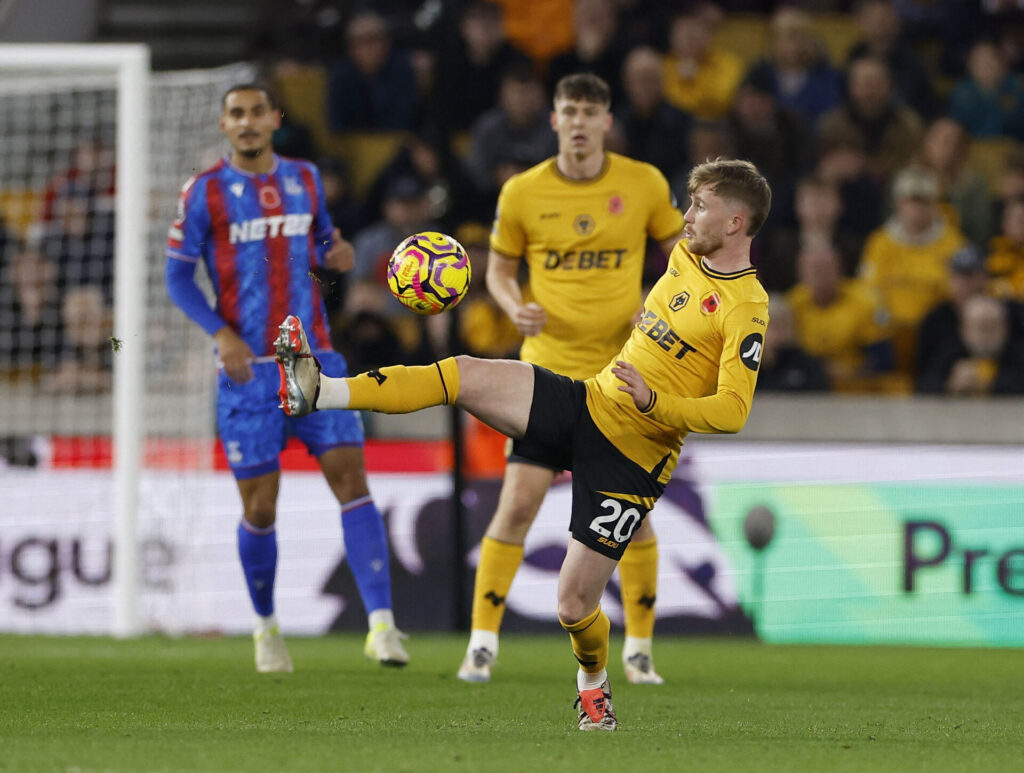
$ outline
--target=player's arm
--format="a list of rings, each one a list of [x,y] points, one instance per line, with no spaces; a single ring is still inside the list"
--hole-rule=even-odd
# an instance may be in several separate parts
[[[765,326],[757,320],[767,320],[767,308],[746,304],[736,309],[725,324],[726,335],[719,366],[718,386],[715,394],[704,397],[692,398],[652,389],[635,367],[620,360],[612,372],[624,383],[618,388],[631,395],[637,409],[659,422],[691,432],[711,434],[737,432],[743,427],[750,411],[764,339]]]
[[[519,259],[511,259],[491,249],[489,253],[486,276],[486,284],[489,292],[499,306],[509,317],[523,336],[538,335],[547,319],[544,310],[538,303],[524,303],[518,277]]]
[[[190,180],[180,195],[176,218],[169,231],[166,254],[165,279],[169,297],[189,318],[215,339],[219,356],[229,377],[241,383],[249,380],[252,376],[250,363],[254,356],[250,348],[210,305],[195,278],[202,248],[209,238],[209,216],[202,191],[194,190]]]

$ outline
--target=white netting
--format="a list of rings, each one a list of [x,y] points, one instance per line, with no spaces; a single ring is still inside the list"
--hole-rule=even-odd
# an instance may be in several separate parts
[[[201,71],[155,73],[151,77],[146,251],[136,257],[147,276],[145,331],[132,338],[113,335],[115,178],[118,125],[117,72],[72,67],[15,69],[0,64],[0,251],[0,564],[16,580],[0,590],[0,630],[106,631],[110,626],[110,552],[114,490],[109,464],[115,398],[111,368],[121,346],[145,346],[143,454],[139,509],[143,626],[170,629],[212,624],[218,600],[215,592],[197,601],[193,579],[211,545],[219,557],[232,537],[223,520],[210,522],[210,487],[214,431],[214,377],[209,338],[168,300],[163,278],[165,240],[182,183],[191,175],[215,162],[226,148],[217,125],[221,96],[228,86],[253,79],[254,69],[246,64]]]

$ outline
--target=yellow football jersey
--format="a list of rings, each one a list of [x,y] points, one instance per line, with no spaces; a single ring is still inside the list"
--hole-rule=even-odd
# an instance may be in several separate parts
[[[616,357],[600,373],[586,381],[588,405],[595,424],[622,453],[646,469],[660,469],[659,480],[667,482],[676,463],[683,439],[688,432],[733,433],[740,429],[749,415],[768,321],[768,296],[751,268],[733,273],[716,272],[687,250],[688,240],[679,243],[671,254],[667,270],[648,295],[642,318]],[[617,359],[633,364],[655,394],[652,404],[643,412],[637,409],[630,395],[618,389],[624,384],[611,372]]]
[[[673,201],[666,179],[654,166],[608,152],[600,174],[587,180],[573,180],[559,173],[554,157],[508,180],[500,193],[490,244],[495,253],[510,259],[525,259],[529,270],[529,288],[523,293],[544,308],[547,318],[541,334],[525,338],[520,354],[521,359],[574,378],[587,378],[600,370],[628,336],[633,317],[641,305],[641,282],[648,235],[661,242],[681,232],[684,218]]]

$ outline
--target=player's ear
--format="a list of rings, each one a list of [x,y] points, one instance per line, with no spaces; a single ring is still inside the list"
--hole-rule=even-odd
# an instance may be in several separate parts
[[[557,111],[553,109],[549,115],[549,119],[550,125],[552,130],[557,131]]]

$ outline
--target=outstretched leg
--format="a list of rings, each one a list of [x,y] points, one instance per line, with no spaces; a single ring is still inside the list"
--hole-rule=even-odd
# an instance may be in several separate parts
[[[368,410],[386,413],[407,413],[436,405],[457,404],[499,432],[512,437],[521,437],[526,431],[532,402],[534,374],[532,365],[514,360],[487,360],[464,356],[448,358],[426,366],[390,366],[348,378],[334,378],[321,375],[319,364],[311,353],[301,322],[297,317],[289,316],[280,326],[281,333],[275,343],[281,374],[281,408],[291,416],[305,415],[313,410],[337,409]]]

